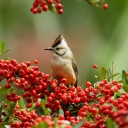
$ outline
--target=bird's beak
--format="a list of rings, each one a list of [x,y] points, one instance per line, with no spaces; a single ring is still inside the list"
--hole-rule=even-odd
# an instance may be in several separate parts
[[[51,51],[55,50],[51,47],[43,49],[45,50],[49,50]]]

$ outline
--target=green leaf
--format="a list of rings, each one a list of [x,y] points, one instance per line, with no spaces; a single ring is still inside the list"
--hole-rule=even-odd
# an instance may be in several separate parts
[[[83,120],[73,127],[74,128],[79,128],[84,124],[85,120],[84,118]]]
[[[70,111],[70,114],[73,115],[79,111],[77,110],[74,110]]]
[[[86,0],[89,4],[94,5],[96,3],[90,0]]]
[[[48,126],[46,122],[43,121],[39,123],[37,127],[36,125],[36,128],[48,128]]]
[[[109,118],[107,121],[108,128],[117,128],[114,126],[116,126],[115,122],[111,119]]]
[[[4,86],[1,90],[0,88],[0,95],[6,93],[7,93],[8,89],[7,90]]]
[[[11,116],[14,112],[14,108],[16,104],[16,102],[12,102],[10,105],[9,115],[10,114]]]
[[[114,98],[115,100],[119,98],[120,96],[119,92],[118,94],[117,92],[114,96]]]
[[[106,77],[107,71],[105,67],[102,67],[100,70],[100,75],[102,78],[103,79],[107,78]]]
[[[112,76],[112,73],[110,68],[108,69],[110,76]]]
[[[115,73],[117,74],[114,74],[110,76],[109,77],[108,79],[114,78],[115,77],[121,74],[119,73]]]
[[[32,112],[35,108],[34,102],[31,102],[32,105],[30,109]]]
[[[5,42],[3,40],[0,45],[0,54],[3,53],[3,52],[5,48]]]
[[[8,52],[10,49],[6,50],[7,51],[4,51],[5,47],[5,41],[2,41],[0,45],[0,55],[2,55]]]
[[[21,109],[26,109],[26,104],[23,98],[21,96],[19,101],[18,99],[18,103]]]
[[[46,115],[50,115],[51,111],[51,109],[47,108],[44,110],[44,114]]]
[[[125,92],[128,92],[128,85],[123,85],[122,87]]]
[[[44,115],[44,111],[42,107],[36,107],[35,105],[35,109],[38,115],[39,116]]]
[[[2,111],[4,107],[2,103],[0,106],[0,116],[2,113]]]
[[[45,107],[45,103],[47,102],[47,97],[45,95],[45,99],[43,99],[41,100],[42,108],[43,110],[45,115],[50,115],[51,111],[51,109]]]
[[[59,111],[59,115],[64,115],[64,113],[63,109],[60,108]]]
[[[126,82],[127,86],[128,84],[128,80],[126,74],[126,73],[123,69],[122,72],[122,80]]]
[[[49,6],[49,10],[54,13],[56,12],[56,9],[55,4],[51,4],[53,5]]]
[[[5,124],[6,125],[9,125],[13,122],[5,122],[0,124],[0,128],[6,128]]]
[[[113,77],[120,75],[120,73],[117,73],[111,76],[111,77],[115,78]]]
[[[128,80],[126,74],[126,73],[123,69],[122,71],[122,78],[123,86],[122,87],[125,92],[128,92]]]
[[[110,69],[108,69],[106,70],[107,80],[110,81],[111,73],[110,74]]]

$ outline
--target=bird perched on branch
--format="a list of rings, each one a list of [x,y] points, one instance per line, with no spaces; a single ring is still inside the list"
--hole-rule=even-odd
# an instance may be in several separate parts
[[[62,78],[66,78],[67,82],[66,81],[66,85],[74,85],[75,87],[77,86],[78,78],[78,72],[76,62],[72,52],[68,46],[63,36],[61,35],[59,35],[56,39],[51,47],[45,49],[45,50],[49,50],[52,51],[53,55],[51,61],[52,77],[56,79],[60,82]]]

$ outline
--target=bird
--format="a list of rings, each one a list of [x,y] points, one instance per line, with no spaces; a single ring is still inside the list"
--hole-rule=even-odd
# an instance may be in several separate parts
[[[73,86],[77,87],[78,79],[78,71],[76,62],[74,56],[65,39],[61,33],[56,39],[52,45],[53,46],[44,49],[44,50],[48,50],[52,52],[51,64],[52,76],[53,79],[57,79],[59,83],[60,81],[61,83],[61,79],[64,78],[65,78],[67,82],[66,81],[66,85],[75,85]]]

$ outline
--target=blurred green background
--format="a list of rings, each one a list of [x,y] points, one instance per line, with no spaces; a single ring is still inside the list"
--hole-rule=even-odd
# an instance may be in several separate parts
[[[62,33],[73,52],[77,62],[79,74],[79,85],[81,85],[87,80],[95,82],[95,78],[96,72],[91,66],[95,63],[100,67],[104,66],[107,67],[111,67],[113,62],[117,66],[115,72],[119,72],[123,69],[127,71],[128,69],[128,58],[127,60],[128,52],[128,0],[105,0],[109,5],[109,9],[107,10],[100,9],[90,5],[84,0],[62,0],[64,7],[64,13],[61,15],[47,11],[49,12],[33,15],[30,11],[30,7],[32,6],[33,0],[0,0],[0,41],[5,40],[6,42],[6,48],[12,48],[9,52],[0,58],[14,58],[20,62],[29,60],[33,65],[33,60],[38,59],[39,63],[40,70],[46,73],[51,73],[50,64],[51,57],[51,53],[43,50],[51,45],[59,34]]]

